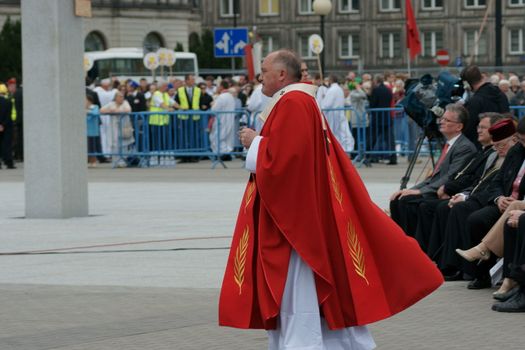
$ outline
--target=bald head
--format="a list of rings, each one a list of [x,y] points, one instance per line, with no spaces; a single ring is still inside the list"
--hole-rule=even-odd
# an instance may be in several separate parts
[[[289,76],[291,81],[296,82],[301,81],[301,61],[295,52],[288,50],[284,49],[273,52],[268,56],[272,55],[273,63],[275,65],[281,65],[287,72]]]
[[[267,96],[273,96],[278,91],[286,86],[301,81],[301,61],[293,51],[287,50],[279,50],[269,54],[264,60],[262,64],[262,71],[261,76],[263,87],[263,93]]]

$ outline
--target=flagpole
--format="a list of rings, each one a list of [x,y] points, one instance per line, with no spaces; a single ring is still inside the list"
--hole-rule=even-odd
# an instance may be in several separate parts
[[[408,46],[407,51],[407,63],[408,73],[408,77],[411,78],[411,66],[410,53],[410,49]]]

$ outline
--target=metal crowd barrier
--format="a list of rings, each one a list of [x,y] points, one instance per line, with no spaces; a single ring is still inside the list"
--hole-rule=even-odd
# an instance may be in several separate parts
[[[212,160],[212,169],[218,165],[226,166],[224,162],[234,157],[244,157],[245,150],[240,143],[237,134],[241,127],[247,126],[260,131],[262,125],[258,117],[260,112],[251,113],[244,109],[224,112],[202,111],[147,112],[116,114],[87,114],[88,132],[88,155],[102,159],[111,157],[113,166],[166,167],[174,167],[178,160],[197,160],[203,158]],[[370,160],[389,157],[393,155],[410,156],[414,151],[415,143],[421,132],[420,128],[404,112],[402,108],[388,108],[366,109],[364,113],[359,113],[351,107],[322,110],[325,116],[336,113],[347,122],[354,140],[354,149],[350,154],[355,164],[360,165]],[[512,106],[510,111],[518,118],[525,117],[525,106]],[[428,153],[428,144],[423,149],[422,154]]]
[[[525,106],[510,106],[511,113],[519,120],[525,116]]]

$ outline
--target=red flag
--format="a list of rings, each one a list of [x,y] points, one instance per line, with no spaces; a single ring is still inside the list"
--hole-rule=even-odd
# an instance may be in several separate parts
[[[245,55],[246,61],[246,66],[248,73],[248,77],[249,81],[253,81],[255,77],[254,63],[253,58],[253,51],[252,53],[253,45],[251,44],[246,44],[244,48]]]
[[[407,48],[409,48],[410,54],[410,59],[413,60],[422,51],[421,44],[419,37],[419,34],[411,3],[411,0],[406,0],[406,13],[407,21],[406,25],[407,33]]]

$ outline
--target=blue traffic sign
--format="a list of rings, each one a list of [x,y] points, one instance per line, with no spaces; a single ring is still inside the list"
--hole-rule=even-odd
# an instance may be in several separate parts
[[[244,47],[248,42],[248,32],[247,28],[215,28],[214,31],[214,53],[215,57],[240,57],[244,56]]]
[[[462,67],[463,63],[462,58],[461,56],[457,56],[455,60],[455,63],[456,67]]]

